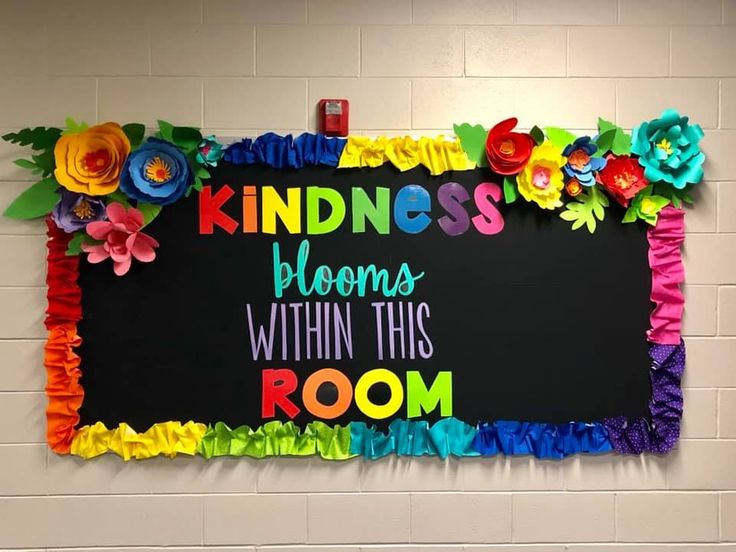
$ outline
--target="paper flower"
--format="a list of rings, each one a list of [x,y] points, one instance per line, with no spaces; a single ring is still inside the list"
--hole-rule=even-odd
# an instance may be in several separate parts
[[[634,197],[649,184],[646,179],[644,168],[633,158],[629,156],[621,156],[609,155],[607,158],[607,165],[597,174],[597,180],[618,203],[624,207],[628,207],[630,199]]]
[[[497,124],[489,131],[486,143],[486,153],[490,167],[497,173],[503,175],[513,175],[520,172],[529,159],[534,145],[534,140],[529,134],[512,131],[518,122],[516,118],[510,118]]]
[[[564,185],[562,169],[565,164],[565,160],[561,154],[561,149],[550,142],[546,141],[540,145],[533,148],[527,164],[517,177],[518,189],[521,195],[528,201],[533,201],[546,210],[562,206],[561,193]]]
[[[91,195],[105,195],[114,192],[118,187],[123,165],[131,150],[130,141],[117,123],[106,123],[91,127],[81,132],[61,135],[54,147],[55,168],[54,175],[61,186],[71,191]]]
[[[581,194],[583,188],[579,182],[576,178],[572,178],[566,182],[565,186],[565,190],[568,195],[572,197],[575,197]]]
[[[130,268],[133,258],[141,262],[152,262],[155,258],[155,249],[159,245],[156,240],[140,231],[144,222],[143,214],[136,208],[126,209],[121,203],[110,203],[107,207],[107,221],[98,221],[89,223],[86,228],[87,233],[96,240],[103,240],[102,244],[82,244],[82,250],[88,253],[87,260],[91,263],[100,263],[108,258],[112,258],[115,275],[121,276],[127,273]]]
[[[55,224],[66,233],[72,233],[83,229],[91,222],[104,220],[106,213],[104,201],[84,194],[80,194],[63,189],[61,192],[61,198],[52,211],[51,217]]]
[[[661,117],[641,124],[633,130],[631,152],[639,156],[639,162],[644,168],[646,178],[651,182],[665,181],[678,189],[683,189],[686,185],[699,183],[703,177],[702,165],[705,159],[699,144],[704,135],[702,127],[688,123],[688,117],[682,117],[676,110],[668,109],[663,112]]]
[[[184,153],[171,143],[155,138],[149,138],[141,147],[131,154],[123,168],[123,173],[120,180],[121,190],[130,198],[147,203],[165,206],[173,203],[182,197],[193,181],[193,175]]]
[[[217,166],[218,161],[223,157],[223,148],[222,144],[218,143],[213,135],[211,135],[203,139],[198,145],[196,157],[197,162],[205,166]]]
[[[598,171],[604,167],[607,161],[602,157],[591,157],[598,149],[596,144],[592,142],[590,136],[584,136],[576,139],[573,143],[567,145],[563,151],[562,155],[567,158],[567,162],[563,169],[567,177],[576,179],[580,185],[589,187],[595,185],[595,179],[594,172]]]
[[[662,196],[654,195],[649,195],[643,193],[636,196],[624,216],[622,222],[627,223],[634,222],[637,218],[643,220],[647,223],[652,226],[656,225],[658,218],[659,212],[670,203],[670,200]]]

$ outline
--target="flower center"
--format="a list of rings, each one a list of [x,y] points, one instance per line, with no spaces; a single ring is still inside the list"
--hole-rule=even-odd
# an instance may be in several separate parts
[[[580,184],[577,179],[571,179],[566,185],[566,190],[568,194],[574,197],[581,193],[582,189]]]
[[[151,159],[146,163],[145,170],[146,178],[150,181],[156,183],[164,183],[171,179],[171,170],[168,164],[164,160],[157,156]]]
[[[200,148],[200,152],[205,156],[209,154],[211,150],[211,146],[208,144],[206,144]]]
[[[542,167],[534,167],[532,175],[532,184],[537,188],[543,190],[548,188],[550,184],[550,173],[549,169]]]
[[[656,144],[656,147],[661,150],[665,152],[667,155],[671,155],[673,152],[672,146],[671,142],[666,139],[667,138],[663,138],[660,142]]]
[[[654,214],[656,207],[654,202],[649,198],[647,197],[642,200],[641,207],[641,212],[647,215]]]
[[[621,190],[626,190],[630,188],[637,180],[635,176],[628,172],[624,172],[619,174],[614,177],[614,181],[617,188]]]
[[[102,149],[93,152],[89,152],[84,155],[82,162],[84,169],[91,172],[96,171],[109,165],[111,158],[109,150]]]
[[[502,155],[509,156],[514,155],[515,151],[515,145],[513,141],[509,139],[505,139],[499,146],[499,150]]]
[[[77,218],[81,220],[85,220],[90,219],[94,217],[94,212],[91,206],[87,200],[83,198],[81,198],[76,206],[71,210]]]
[[[588,165],[590,161],[590,157],[583,149],[574,150],[568,158],[568,162],[571,166],[577,170],[582,170]]]

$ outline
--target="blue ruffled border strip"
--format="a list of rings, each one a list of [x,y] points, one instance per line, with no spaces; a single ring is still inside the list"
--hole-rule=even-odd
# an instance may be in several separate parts
[[[319,165],[337,167],[341,155],[347,140],[339,138],[329,138],[322,134],[303,133],[295,139],[290,135],[283,136],[270,132],[253,139],[247,138],[230,145],[224,150],[223,160],[235,165],[251,165],[255,164],[266,165],[276,169],[282,169],[286,168],[299,169],[308,165]]]
[[[425,421],[394,420],[390,423],[387,434],[362,422],[350,422],[351,438],[350,452],[373,460],[393,453],[399,456],[415,456],[434,455],[444,458],[451,456],[490,456],[498,454],[511,455],[532,455],[541,459],[560,459],[570,455],[580,453],[598,454],[614,450],[604,424],[597,423],[572,422],[560,424],[508,421],[499,421],[481,424],[477,428],[455,418],[445,418],[431,426]]]
[[[492,423],[482,423],[473,442],[473,448],[485,457],[498,454],[513,455],[532,455],[541,459],[560,459],[573,454],[582,453],[598,454],[614,450],[604,425],[600,423],[571,422],[563,424],[557,424],[511,421],[497,421]]]

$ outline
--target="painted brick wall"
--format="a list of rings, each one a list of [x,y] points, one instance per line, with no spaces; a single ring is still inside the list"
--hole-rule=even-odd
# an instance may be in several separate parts
[[[507,550],[515,543],[524,551],[580,552],[692,550],[698,552],[736,550],[736,81],[736,0],[114,0],[0,0],[0,130],[62,122],[67,114],[88,122],[112,120],[153,122],[158,118],[199,126],[223,136],[252,135],[266,130],[293,131],[314,130],[316,99],[344,95],[352,101],[352,131],[360,134],[446,134],[454,121],[490,123],[516,113],[526,127],[536,122],[589,130],[600,114],[629,127],[669,106],[678,107],[706,128],[707,182],[699,188],[698,205],[687,215],[687,365],[684,437],[676,452],[664,458],[575,457],[562,462],[539,462],[525,458],[439,462],[425,459],[335,463],[298,459],[272,461],[167,459],[125,464],[112,456],[85,463],[48,453],[44,444],[43,387],[44,238],[42,224],[0,220],[0,549],[181,547],[190,550],[226,545],[228,550],[359,551]],[[11,164],[20,151],[0,143],[0,209],[26,186],[27,175]]]

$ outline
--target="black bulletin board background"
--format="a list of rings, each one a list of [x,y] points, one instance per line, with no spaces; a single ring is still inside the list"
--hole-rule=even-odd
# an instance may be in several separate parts
[[[387,367],[404,379],[406,370],[420,370],[429,384],[438,370],[453,370],[454,416],[469,422],[503,419],[557,422],[598,420],[610,415],[646,416],[650,391],[646,332],[651,306],[646,233],[641,224],[620,224],[621,211],[613,206],[593,236],[582,230],[571,232],[568,222],[521,199],[511,206],[501,205],[506,227],[500,234],[485,237],[472,227],[462,236],[448,238],[435,222],[444,212],[435,199],[438,186],[449,181],[460,182],[471,194],[478,182],[499,180],[485,168],[430,177],[423,166],[402,174],[388,164],[376,169],[344,170],[312,167],[290,172],[260,167],[237,167],[225,164],[212,172],[213,192],[226,182],[237,192],[224,210],[240,222],[240,194],[243,185],[274,185],[282,193],[285,186],[328,186],[343,191],[348,213],[340,231],[322,236],[290,235],[280,228],[278,235],[229,234],[218,228],[209,236],[198,235],[197,193],[168,208],[145,230],[160,242],[155,263],[135,263],[126,277],[115,277],[109,261],[98,265],[80,263],[84,318],[79,325],[85,401],[80,411],[82,425],[102,420],[109,427],[125,421],[141,432],[153,423],[171,420],[258,426],[268,420],[261,419],[261,368],[292,368],[302,381],[318,368],[337,367],[354,382],[368,369]],[[432,313],[428,325],[435,352],[430,360],[376,361],[372,301],[380,297],[352,298],[355,359],[339,361],[251,361],[245,304],[252,303],[255,315],[265,322],[273,297],[271,249],[274,239],[280,242],[283,260],[295,261],[297,247],[303,238],[311,240],[309,267],[375,264],[395,271],[402,261],[425,274],[408,300],[428,302]],[[421,235],[408,235],[393,226],[390,236],[377,235],[370,227],[364,235],[351,233],[350,187],[363,186],[372,198],[377,185],[397,190],[407,184],[421,184],[431,193],[433,223]],[[337,294],[303,299],[292,285],[283,301],[344,301]],[[353,406],[337,423],[367,419]],[[376,385],[371,397],[378,402],[386,399],[385,389]],[[304,408],[294,421],[302,426],[313,418]],[[323,385],[319,397],[327,403],[332,390]],[[472,217],[477,213],[472,198],[466,205]],[[301,407],[300,390],[291,397]],[[405,404],[396,417],[407,417]],[[426,419],[437,419],[439,410]]]

